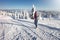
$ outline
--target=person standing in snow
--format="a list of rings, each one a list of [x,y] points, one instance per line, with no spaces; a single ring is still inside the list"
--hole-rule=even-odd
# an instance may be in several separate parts
[[[37,27],[38,20],[37,11],[35,11],[34,16],[34,23],[37,29]]]

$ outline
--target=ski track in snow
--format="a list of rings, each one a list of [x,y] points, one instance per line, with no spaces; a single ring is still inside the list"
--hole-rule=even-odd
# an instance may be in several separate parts
[[[39,29],[45,33],[45,32],[48,33],[46,35],[48,34],[53,37],[56,39],[54,40],[58,39],[60,40],[60,38],[59,38],[55,35],[52,34],[54,33],[52,33],[46,32],[48,30],[45,31],[44,29],[43,31],[44,27],[43,25],[42,30],[40,26],[42,25],[39,25]],[[46,27],[45,28],[50,30],[51,30],[51,29],[50,29]],[[56,31],[52,29],[52,30],[53,32]],[[26,22],[25,21],[25,23],[26,23]],[[30,23],[31,23],[31,22],[30,21]],[[33,24],[33,23],[32,22],[32,24]],[[31,26],[31,25],[30,24],[30,26]],[[58,29],[58,31],[59,31],[59,30]],[[50,31],[50,32],[51,32],[52,31]],[[48,37],[49,36],[47,36],[47,37]]]
[[[22,23],[23,22],[17,22],[20,23],[25,27],[26,27],[24,31],[25,31],[27,27],[30,31],[29,32],[31,31],[32,32],[31,35],[33,33],[39,38],[42,40],[44,39],[42,38],[35,32],[31,29],[29,27],[31,26],[27,26]]]
[[[60,35],[58,35],[60,31],[59,30],[51,29],[40,24],[38,24],[38,28],[37,29],[33,28],[34,24],[34,23],[26,21],[20,21],[22,20],[18,21],[14,21],[10,20],[14,23],[8,23],[0,22],[0,24],[7,24],[8,25],[9,24],[14,25],[23,26],[24,28],[23,27],[22,32],[19,32],[15,35],[14,36],[12,39],[8,39],[11,40],[24,40],[26,35],[26,40],[32,40],[32,38],[36,38],[38,40],[60,40]],[[25,32],[25,37],[24,35]],[[26,23],[27,23],[27,24],[26,25]],[[2,39],[2,38],[1,37],[1,39]]]

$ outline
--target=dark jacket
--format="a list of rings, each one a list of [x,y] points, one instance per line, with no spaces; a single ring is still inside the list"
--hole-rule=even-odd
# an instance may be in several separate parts
[[[34,19],[37,19],[37,10],[34,14]]]

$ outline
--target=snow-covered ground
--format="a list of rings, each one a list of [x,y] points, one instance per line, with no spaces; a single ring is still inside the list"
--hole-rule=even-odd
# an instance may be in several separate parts
[[[59,24],[60,22],[56,20],[48,20],[50,19],[40,20],[38,22],[38,26],[35,30],[34,21],[34,20],[29,19],[25,19],[15,20],[8,16],[0,16],[0,40],[60,40],[60,30],[59,26],[60,26]],[[55,22],[55,26],[54,24]]]
[[[38,24],[42,24],[47,25],[51,27],[60,29],[60,20],[54,19],[44,18],[44,20],[40,19],[39,21],[38,19]],[[21,19],[19,20],[23,20],[31,22],[33,22],[35,21],[31,19],[25,20],[27,19]]]
[[[49,25],[51,27],[59,28],[60,30],[60,20],[54,19],[45,18],[44,20],[39,20],[39,23],[46,24],[44,25]]]

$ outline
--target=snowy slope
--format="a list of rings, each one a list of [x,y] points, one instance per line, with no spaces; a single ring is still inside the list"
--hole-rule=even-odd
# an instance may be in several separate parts
[[[58,29],[53,28],[47,25],[45,25],[41,23],[38,24],[38,28],[36,30],[34,24],[32,20],[27,20],[23,19],[19,20],[15,20],[8,16],[0,16],[0,40],[35,40],[33,39],[38,40],[60,40],[60,30]]]
[[[20,31],[22,27],[17,25],[17,24],[11,21],[12,20],[13,20],[11,17],[7,16],[0,16],[0,40],[11,40],[12,39],[14,35],[18,34],[19,30]]]
[[[44,20],[40,19],[39,21],[38,19],[38,24],[42,24],[47,25],[51,27],[60,29],[60,20],[53,19],[45,18]],[[27,19],[21,19],[19,20],[23,20],[34,23],[34,20],[30,19],[26,20]]]
[[[60,20],[55,19],[51,19],[47,18],[43,20],[39,20],[39,24],[40,23],[51,26],[51,27],[60,29]]]
[[[43,24],[38,24],[38,28],[36,30],[34,30],[37,34],[40,35],[40,37],[42,37],[43,38],[43,40],[57,40],[58,39],[59,40],[60,39],[60,29],[57,29],[57,28],[53,28],[51,26],[48,26]],[[29,21],[19,20],[26,23],[23,23],[25,25],[31,26],[29,28],[31,28],[33,30],[33,27],[35,27],[33,26],[34,24],[32,22],[29,22]],[[31,23],[32,23],[32,24]],[[33,27],[32,27],[33,26]]]

